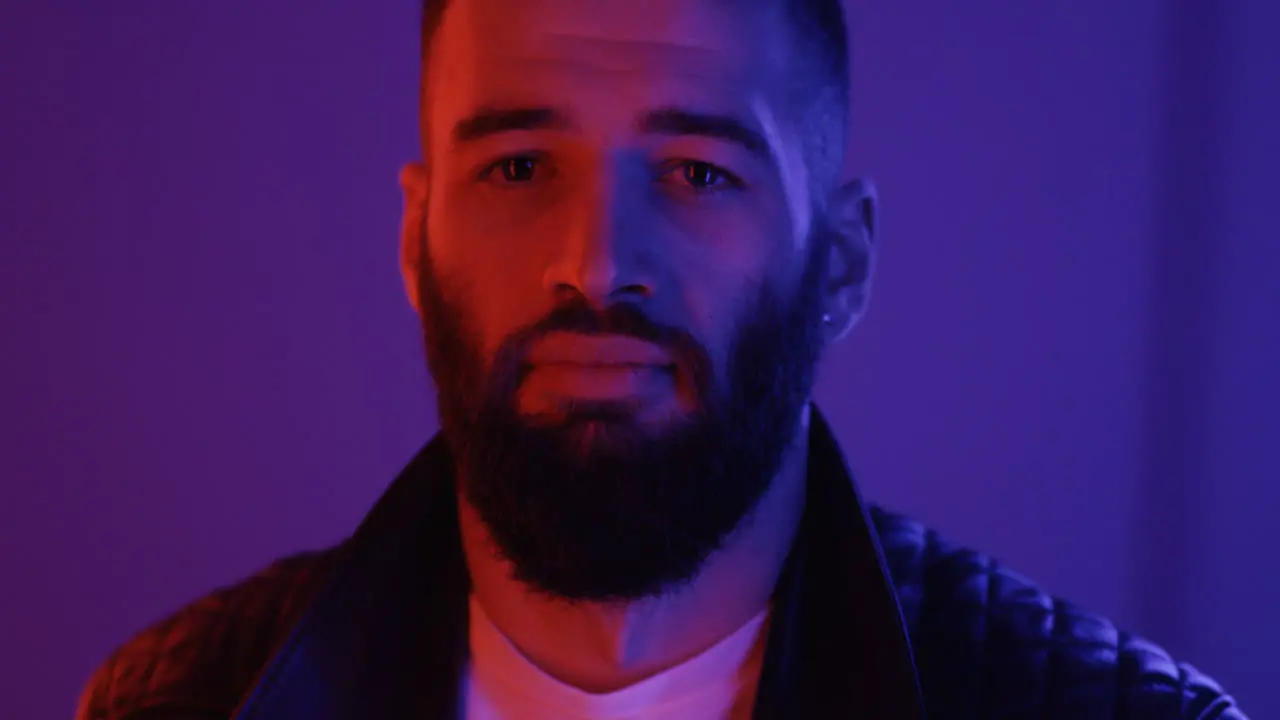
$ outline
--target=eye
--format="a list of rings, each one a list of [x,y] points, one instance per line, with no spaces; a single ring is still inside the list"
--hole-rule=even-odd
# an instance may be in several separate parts
[[[535,181],[542,175],[548,174],[548,170],[540,157],[536,155],[526,154],[505,157],[494,162],[487,166],[481,171],[479,179],[488,180],[510,184],[525,184]]]
[[[697,193],[710,193],[742,187],[742,182],[734,175],[728,171],[712,163],[694,160],[682,160],[666,174]]]

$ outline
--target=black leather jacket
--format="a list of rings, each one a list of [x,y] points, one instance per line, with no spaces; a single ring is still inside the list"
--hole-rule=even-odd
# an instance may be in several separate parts
[[[1086,718],[1243,720],[1243,712],[1211,679],[1172,659],[1160,648],[1048,594],[984,556],[951,544],[917,523],[862,503],[826,423],[813,413],[807,503],[798,538],[776,590],[755,718]],[[334,549],[282,559],[257,575],[202,599],[141,633],[113,654],[96,672],[82,696],[80,719],[321,720],[393,718],[459,718],[459,691],[467,650],[467,576],[459,541],[451,459],[438,437],[402,472],[351,538]]]

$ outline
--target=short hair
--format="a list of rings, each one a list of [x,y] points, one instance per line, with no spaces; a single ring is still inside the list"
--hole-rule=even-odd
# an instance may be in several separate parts
[[[777,0],[784,4],[783,10],[795,33],[793,71],[809,82],[798,82],[788,86],[786,102],[801,138],[815,191],[824,194],[838,178],[843,169],[851,99],[849,57],[849,33],[842,0]],[[426,70],[433,38],[441,24],[449,0],[424,0],[421,25],[421,61],[424,75],[419,90],[426,93]],[[422,108],[426,107],[424,94]]]

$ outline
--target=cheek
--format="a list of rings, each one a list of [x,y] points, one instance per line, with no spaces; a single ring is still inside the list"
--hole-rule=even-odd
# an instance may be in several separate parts
[[[473,328],[486,356],[491,356],[497,348],[512,332],[541,318],[548,310],[545,294],[541,290],[541,269],[545,264],[536,254],[538,244],[528,241],[537,228],[509,224],[494,212],[466,206],[444,195],[440,207],[431,207],[427,228],[427,248],[437,276],[442,278],[451,297],[460,294],[465,297],[469,315],[474,324]]]
[[[693,232],[696,236],[672,244],[672,261],[668,265],[680,290],[681,301],[697,334],[710,338],[726,337],[739,322],[748,302],[758,294],[761,287],[776,280],[775,276],[784,271],[787,256],[784,230],[780,232],[766,218],[748,213],[736,213],[717,217],[708,215],[679,229],[681,233]]]
[[[671,252],[679,257],[678,267],[686,274],[709,282],[722,284],[721,291],[732,291],[733,284],[751,280],[760,281],[776,271],[777,262],[793,250],[791,216],[780,188],[773,177],[760,177],[745,191],[691,200],[658,202],[662,235],[667,237]]]

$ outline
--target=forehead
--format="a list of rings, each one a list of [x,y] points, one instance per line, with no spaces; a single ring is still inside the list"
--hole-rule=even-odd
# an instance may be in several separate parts
[[[565,94],[559,100],[568,105],[596,105],[591,90],[607,90],[611,102],[625,104],[628,97],[662,95],[667,102],[691,101],[748,104],[770,95],[777,82],[789,35],[782,30],[777,0],[452,0],[432,41],[428,78],[433,108],[501,104],[525,100],[546,102],[548,92]]]

